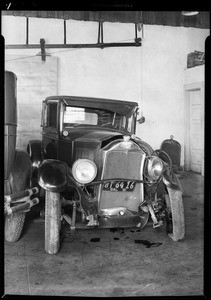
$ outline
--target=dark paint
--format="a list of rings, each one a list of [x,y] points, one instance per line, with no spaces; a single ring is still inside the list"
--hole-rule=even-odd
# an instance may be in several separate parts
[[[7,71],[5,73],[5,86],[4,109],[4,125],[5,129],[4,134],[4,179],[8,179],[14,163],[15,157],[16,146],[17,124],[17,78],[15,74],[11,72]]]
[[[31,166],[31,162],[28,153],[24,151],[18,150],[19,151],[16,150],[15,154],[15,158],[13,164],[12,169],[10,173],[9,179],[4,181],[5,185],[4,184],[5,189],[4,191],[5,195],[10,194],[17,193],[25,190],[25,189],[30,187]],[[8,186],[7,182],[8,183],[10,184]]]
[[[120,178],[124,173],[125,179],[132,174],[135,176],[140,176],[140,166],[137,162],[144,162],[145,157],[145,153],[149,156],[153,154],[152,148],[146,143],[137,138],[130,138],[133,142],[133,147],[128,151],[117,150],[118,160],[115,151],[108,152],[110,149],[122,140],[124,135],[132,135],[135,131],[135,125],[131,132],[127,132],[109,128],[103,128],[99,126],[80,126],[73,128],[69,127],[65,133],[60,130],[60,109],[65,105],[80,107],[89,107],[105,109],[127,116],[134,115],[134,121],[136,124],[136,114],[138,107],[137,103],[133,102],[105,99],[81,97],[59,96],[47,97],[43,105],[45,113],[45,106],[48,102],[54,101],[53,108],[53,117],[56,112],[57,123],[53,122],[56,118],[49,118],[48,127],[45,127],[45,122],[43,122],[43,138],[42,143],[46,159],[53,159],[61,161],[59,169],[55,164],[50,165],[52,161],[45,165],[42,164],[40,168],[40,185],[49,190],[58,192],[67,186],[76,187],[81,197],[81,205],[86,215],[92,215],[96,217],[100,209],[118,206],[121,199],[124,206],[122,195],[109,195],[107,191],[100,194],[100,201],[98,197],[100,189],[98,182],[98,186],[88,187],[92,191],[89,193],[75,181],[71,173],[71,168],[74,161],[78,159],[85,158],[89,159],[95,162],[97,166],[97,175],[95,179],[97,182],[102,176],[102,170],[104,170],[103,179],[116,178]],[[100,216],[98,219],[99,223],[99,227],[110,228],[115,228],[136,227],[140,222],[140,217],[138,211],[130,209],[136,213],[120,216]],[[165,179],[171,185],[174,180],[172,173],[166,173]],[[135,208],[140,204],[140,192],[138,189],[133,201],[136,199]],[[149,187],[149,194],[155,193],[157,188],[156,184]],[[62,166],[62,162],[67,164],[69,170],[67,174]],[[109,164],[112,166],[120,165],[120,168],[109,168]],[[130,162],[130,169],[126,164]],[[146,187],[144,192],[147,194]],[[109,162],[105,160],[109,158]],[[130,206],[133,207],[130,202]]]
[[[173,166],[180,166],[181,148],[181,146],[179,142],[175,140],[173,140],[173,136],[170,137],[172,138],[164,140],[162,144],[161,145],[161,150],[165,151],[170,157],[172,162]]]
[[[49,190],[57,192],[61,191],[66,187],[67,183],[67,165],[63,162],[51,159],[47,160],[44,160],[38,171],[38,181],[41,187],[46,188],[44,189]]]
[[[17,118],[17,76],[13,72],[5,71],[5,81],[4,114],[4,123],[5,127],[4,138],[4,191],[5,195],[22,191],[29,187],[30,182],[31,170],[31,162],[28,154],[26,151],[18,150],[16,148]]]
[[[87,158],[95,161],[100,154],[100,149],[113,140],[122,138],[124,134],[130,135],[135,133],[135,126],[130,133],[112,128],[103,128],[99,126],[81,126],[74,128],[68,129],[68,135],[64,136],[59,127],[60,121],[60,115],[59,113],[62,103],[72,106],[83,107],[89,107],[105,109],[127,116],[134,114],[134,124],[136,124],[136,112],[138,108],[138,104],[134,102],[105,99],[84,97],[64,96],[50,96],[52,97],[47,97],[43,103],[43,109],[48,102],[53,100],[58,102],[57,107],[57,125],[55,128],[45,127],[43,122],[43,127],[42,140],[46,158],[62,160],[67,163],[69,167],[72,167],[72,163],[79,158]]]
[[[34,177],[37,177],[37,173],[37,169],[42,162],[44,158],[44,156],[42,150],[42,144],[40,140],[35,139],[35,140],[30,140],[27,146],[27,151],[29,154],[32,164],[33,169],[33,173],[35,173],[36,171],[36,174],[34,174]]]
[[[64,137],[62,132],[58,140],[57,138],[47,134],[43,134],[43,146],[46,151],[46,158],[54,159],[58,159],[63,161],[67,163],[69,167],[72,167],[73,162],[79,158],[87,158],[94,161],[96,163],[101,151],[100,151],[103,146],[107,145],[110,141],[122,138],[125,133],[116,132],[103,129],[96,129],[84,127],[79,128],[74,128],[68,136]]]

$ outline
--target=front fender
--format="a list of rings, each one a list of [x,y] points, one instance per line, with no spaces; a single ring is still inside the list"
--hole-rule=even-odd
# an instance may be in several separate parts
[[[154,151],[154,155],[157,155],[163,161],[165,172],[164,170],[163,177],[163,182],[166,186],[175,190],[179,190],[182,191],[182,188],[180,183],[179,180],[174,172],[173,173],[172,166],[172,162],[170,156],[164,151],[160,149],[158,149]]]
[[[68,168],[67,164],[61,161],[53,159],[47,159],[42,162],[42,163],[38,169],[38,182],[41,187],[46,190],[48,190],[54,192],[61,192],[66,188],[68,180]]]
[[[176,175],[171,169],[167,169],[163,174],[163,181],[166,186],[175,190],[181,190],[179,191],[183,192],[181,185],[179,181],[179,180]]]
[[[153,154],[153,150],[151,146],[147,143],[143,141],[139,138],[140,137],[135,136],[130,137],[135,141],[146,154],[150,156]]]

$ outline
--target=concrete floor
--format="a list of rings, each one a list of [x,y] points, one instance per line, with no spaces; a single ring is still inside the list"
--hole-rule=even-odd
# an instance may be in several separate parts
[[[44,252],[44,221],[38,218],[27,219],[22,237],[18,242],[13,244],[5,242],[5,294],[26,295],[50,295],[108,297],[141,296],[178,296],[203,295],[203,257],[204,179],[200,174],[184,172],[180,178],[184,191],[184,202],[186,226],[186,239],[179,242],[174,242],[166,235],[164,227],[153,229],[151,222],[143,230],[133,229],[118,230],[102,229],[89,229],[70,232],[65,227],[62,234],[62,240],[60,252],[56,255],[49,255]],[[134,242],[141,239],[141,243]]]

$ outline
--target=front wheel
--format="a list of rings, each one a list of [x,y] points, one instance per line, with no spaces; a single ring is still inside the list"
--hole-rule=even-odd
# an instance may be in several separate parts
[[[45,251],[50,254],[55,254],[59,251],[60,245],[60,240],[61,218],[61,208],[60,193],[51,192],[46,190],[45,197]]]
[[[166,188],[168,192],[165,196],[167,210],[166,211],[166,217],[167,225],[166,230],[167,228],[167,233],[172,240],[177,241],[183,239],[185,235],[185,229],[184,210],[182,192],[179,190],[175,190],[169,187]]]

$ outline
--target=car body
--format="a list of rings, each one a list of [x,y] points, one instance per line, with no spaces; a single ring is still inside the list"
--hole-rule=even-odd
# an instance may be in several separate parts
[[[16,145],[17,121],[17,77],[13,72],[5,71],[5,86],[4,109],[5,107],[4,116],[4,188],[4,202],[5,224],[5,240],[9,242],[16,242],[21,235],[24,224],[26,212],[30,210],[30,208],[39,202],[38,198],[31,199],[39,190],[31,187],[31,178],[32,166],[30,158],[27,152],[22,150],[17,149]]]
[[[150,215],[153,222],[153,228],[166,223],[171,237],[175,240],[184,239],[184,216],[181,186],[171,167],[171,160],[165,152],[160,150],[154,151],[150,145],[135,136],[138,112],[139,108],[137,102],[84,97],[66,96],[50,96],[43,101],[42,118],[42,141],[34,140],[30,141],[27,148],[31,158],[34,168],[33,172],[37,178],[40,187],[45,190],[45,220],[46,224],[45,243],[45,248],[48,253],[54,254],[59,251],[59,234],[61,227],[60,220],[64,219],[70,224],[71,230],[80,227],[101,227],[105,228],[122,227],[136,227],[143,228],[147,223]],[[67,214],[62,207],[71,206],[71,213]],[[78,213],[81,217],[80,222],[76,222]]]

